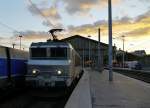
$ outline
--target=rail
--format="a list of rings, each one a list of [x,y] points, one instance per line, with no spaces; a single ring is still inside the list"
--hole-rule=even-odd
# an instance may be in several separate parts
[[[150,83],[150,71],[139,70],[135,70],[123,68],[113,68],[113,71],[116,72],[120,73],[127,76],[140,80],[145,82]]]

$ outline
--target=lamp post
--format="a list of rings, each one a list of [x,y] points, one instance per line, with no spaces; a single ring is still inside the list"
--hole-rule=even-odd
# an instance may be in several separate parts
[[[14,49],[16,44],[14,42],[12,45]]]
[[[101,47],[100,43],[101,45],[100,40],[100,35],[101,29],[99,27],[98,32],[98,70],[101,71],[102,67],[102,63],[101,62],[102,58],[100,57],[102,57],[101,52]]]
[[[114,42],[114,51],[113,49],[114,59],[112,60],[116,61],[116,44]]]
[[[21,41],[22,35],[19,35],[20,41],[20,51],[21,49]]]
[[[82,61],[83,65],[82,63],[84,69],[84,61],[85,55],[84,50],[85,50],[84,46],[84,42],[83,40],[82,52]]]
[[[123,65],[122,65],[124,69],[124,61],[125,63],[124,55],[125,57],[124,48],[124,44],[125,38],[124,40],[125,36],[123,34],[122,38],[123,44],[123,54],[122,58],[123,56],[122,61]]]
[[[113,81],[113,77],[112,66],[112,9],[111,0],[108,0],[108,16],[109,18],[108,19],[109,23],[108,21],[109,33],[109,81]]]
[[[90,54],[91,56],[90,48],[90,39],[89,40],[89,61],[88,59],[89,63],[89,68],[90,66]],[[91,36],[87,36],[90,38]]]
[[[114,45],[113,52],[113,60],[116,61],[116,50],[117,46],[116,48],[116,42],[113,40],[116,40],[116,38],[112,38],[114,43],[111,43]]]

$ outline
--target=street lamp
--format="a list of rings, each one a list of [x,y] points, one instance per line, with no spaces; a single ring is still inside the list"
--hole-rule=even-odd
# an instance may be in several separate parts
[[[22,35],[19,35],[20,41],[20,51],[21,49],[21,41]]]
[[[89,63],[89,68],[90,66],[90,54],[91,56],[90,47],[90,38],[89,40],[89,61],[88,59]],[[91,36],[88,36],[89,39]]]

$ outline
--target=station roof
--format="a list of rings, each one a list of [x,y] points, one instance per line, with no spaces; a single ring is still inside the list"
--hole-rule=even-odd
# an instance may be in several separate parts
[[[73,35],[75,36],[71,36],[67,38],[62,39],[62,41],[66,41],[78,38],[81,39],[88,40],[86,41],[91,41],[98,44],[98,41],[91,39],[78,35]],[[102,43],[101,41],[101,45],[108,47],[108,44]]]

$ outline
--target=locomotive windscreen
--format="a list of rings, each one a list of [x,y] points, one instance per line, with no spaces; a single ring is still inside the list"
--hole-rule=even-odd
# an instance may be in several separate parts
[[[52,47],[50,48],[33,48],[29,49],[31,50],[31,58],[34,59],[67,59],[67,48],[57,47]]]
[[[47,57],[47,55],[46,51],[47,53],[46,48],[31,48],[31,54],[33,58],[36,57],[36,58]]]
[[[55,48],[50,48],[50,57],[53,58],[65,58],[63,59],[67,58],[67,48],[61,48],[57,47]]]

